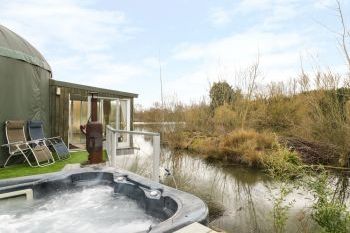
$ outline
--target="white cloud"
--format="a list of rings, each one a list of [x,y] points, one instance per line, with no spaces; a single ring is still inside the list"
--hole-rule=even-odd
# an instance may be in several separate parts
[[[12,1],[0,2],[0,22],[25,38],[42,52],[52,66],[54,78],[61,80],[89,85],[93,85],[113,89],[120,89],[120,85],[130,79],[142,74],[147,73],[145,69],[134,64],[116,62],[113,52],[113,46],[117,43],[122,43],[133,38],[141,29],[135,27],[130,24],[126,16],[122,11],[114,10],[104,10],[93,8],[90,1],[80,1],[68,0],[52,1],[30,0],[28,1]]]
[[[264,25],[265,29],[281,26],[284,22],[290,20],[294,18],[299,14],[303,12],[303,9],[296,4],[294,3],[285,3],[283,4],[277,5],[273,7],[271,12],[269,16],[264,20]]]
[[[225,8],[221,7],[217,7],[212,9],[209,15],[209,19],[212,24],[218,26],[226,25],[232,22],[238,22],[242,21],[242,17],[249,17],[253,18],[257,15],[262,14],[265,16],[260,24],[263,24],[266,29],[275,27],[281,25],[285,21],[293,18],[297,15],[302,13],[306,7],[310,4],[306,2],[297,0],[242,0],[235,4],[230,4]]]
[[[211,10],[210,15],[210,21],[213,25],[218,26],[220,26],[225,25],[231,22],[231,17],[230,12],[224,9],[224,8],[218,7],[220,8],[215,8]]]
[[[96,53],[90,53],[87,57],[76,56],[68,58],[57,59],[51,64],[54,69],[55,77],[67,77],[62,80],[70,82],[75,82],[81,84],[94,86],[111,89],[121,90],[120,86],[122,86],[126,83],[135,78],[149,75],[149,70],[147,67],[132,63],[119,63],[114,61],[114,57],[107,54],[94,52]],[[132,90],[122,90],[123,91],[134,91]]]
[[[297,18],[316,4],[317,0],[308,2],[296,0],[243,0],[238,3],[227,8],[217,8],[219,13],[223,15],[223,22],[227,23],[242,20],[242,16],[252,17],[252,15],[260,14],[260,20],[252,23],[248,29],[211,41],[193,43],[183,42],[176,46],[173,52],[173,59],[180,62],[192,63],[194,67],[189,71],[178,74],[177,79],[172,82],[168,85],[169,89],[176,89],[184,99],[193,97],[200,98],[208,93],[209,83],[222,79],[226,79],[234,85],[241,80],[236,80],[235,74],[239,71],[251,65],[256,60],[258,53],[260,57],[260,62],[261,76],[259,81],[264,83],[272,81],[285,81],[297,75],[300,68],[300,57],[309,58],[311,53],[313,56],[317,52],[322,52],[323,47],[311,36],[314,28],[304,27],[297,30],[291,30],[284,27],[289,20],[295,24]],[[213,15],[208,15],[213,22]],[[324,0],[322,4],[328,3],[328,1]]]
[[[32,41],[37,42],[37,46],[42,49],[46,49],[57,45],[73,51],[94,51],[108,48],[108,45],[116,41],[125,40],[131,37],[133,33],[129,33],[130,27],[123,12],[112,10],[98,10],[89,8],[89,5],[85,5],[80,2],[64,0],[60,1],[47,1],[31,0],[29,1],[10,1],[1,4],[0,13],[1,22]]]
[[[317,8],[328,8],[332,6],[335,6],[336,2],[335,0],[315,0],[314,5]]]
[[[278,53],[279,51],[284,52],[285,49],[289,49],[301,45],[303,39],[299,34],[293,33],[277,33],[259,32],[251,30],[206,43],[183,44],[179,45],[174,51],[173,57],[178,60],[213,60],[215,61],[219,59],[225,61],[229,60],[234,62],[246,64],[247,61],[251,61],[252,55],[256,54],[259,50],[261,54]]]
[[[258,82],[283,81],[296,76],[300,65],[300,55],[306,50],[312,51],[313,47],[309,43],[305,33],[301,31],[299,33],[293,32],[264,32],[264,30],[257,31],[256,28],[209,42],[197,43],[184,43],[180,45],[174,50],[173,59],[178,61],[191,62],[197,65],[190,71],[179,75],[177,80],[170,83],[167,87],[178,90],[179,95],[185,98],[195,98],[199,99],[208,93],[209,83],[223,79],[228,81],[234,85],[240,85],[241,80],[237,80],[236,73],[240,70],[245,69],[253,63],[259,54],[261,76]],[[185,87],[182,83],[186,83]]]
[[[288,0],[275,1],[273,0],[241,0],[239,6],[239,10],[245,12],[255,10],[264,10],[269,8],[273,5],[285,2],[288,2]]]

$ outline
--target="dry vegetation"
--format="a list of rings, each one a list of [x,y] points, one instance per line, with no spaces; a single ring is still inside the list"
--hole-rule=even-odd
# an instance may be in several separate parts
[[[345,22],[340,2],[336,1],[337,5],[336,12],[338,14],[341,30],[337,35],[340,49],[342,50],[348,70],[347,74],[339,74],[328,69],[324,70],[319,69],[312,73],[305,72],[302,66],[300,76],[287,82],[264,85],[260,84],[259,58],[254,64],[232,77],[228,81],[222,80],[212,84],[209,93],[210,101],[202,101],[189,105],[185,105],[176,101],[172,101],[164,106],[157,104],[150,109],[142,111],[136,111],[136,120],[143,121],[165,121],[186,122],[185,127],[179,127],[165,132],[163,140],[172,148],[193,150],[208,158],[239,162],[252,166],[264,166],[272,161],[271,156],[279,156],[290,153],[287,157],[294,157],[294,153],[305,164],[319,164],[337,166],[349,166],[350,142],[350,70],[349,47],[350,33]]]
[[[320,164],[338,166],[348,166],[350,147],[350,91],[347,80],[339,75],[329,71],[327,72],[317,72],[313,77],[303,72],[301,76],[297,79],[290,81],[288,85],[284,83],[271,83],[262,91],[254,84],[247,84],[252,90],[243,90],[237,86],[233,88],[228,82],[222,81],[212,84],[210,95],[210,104],[203,101],[189,106],[174,102],[163,109],[158,105],[146,111],[136,113],[136,118],[146,121],[162,121],[163,113],[165,121],[177,121],[186,122],[185,126],[178,127],[164,135],[164,140],[171,148],[185,149],[197,152],[208,158],[240,163],[259,167],[264,166],[271,156],[277,155],[286,148],[292,153],[296,153],[301,161],[308,164]],[[256,82],[255,78],[249,78],[248,82]],[[257,69],[256,65],[249,69]],[[235,78],[245,78],[247,76]]]

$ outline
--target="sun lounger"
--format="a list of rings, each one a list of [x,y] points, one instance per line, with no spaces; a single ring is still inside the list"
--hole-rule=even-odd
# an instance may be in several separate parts
[[[9,156],[5,162],[3,167],[5,167],[12,157],[19,156],[24,156],[25,161],[32,167],[37,167],[37,166],[41,167],[50,165],[54,163],[55,161],[50,151],[43,141],[41,140],[27,141],[25,134],[25,121],[6,121],[5,126],[5,130],[6,134],[7,144],[1,145],[8,147],[9,152]],[[32,158],[32,161],[29,159]]]
[[[66,159],[70,157],[70,154],[68,149],[61,137],[58,137],[46,138],[44,133],[43,122],[41,121],[35,120],[31,120],[33,121],[28,121],[28,129],[29,135],[31,140],[44,140],[44,141],[48,147],[52,149],[57,155],[58,159],[63,160],[61,159]]]

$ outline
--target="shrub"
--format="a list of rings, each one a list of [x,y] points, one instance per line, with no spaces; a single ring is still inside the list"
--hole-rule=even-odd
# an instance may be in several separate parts
[[[258,166],[262,164],[262,159],[264,155],[267,151],[272,149],[276,143],[276,138],[274,134],[268,133],[259,133],[253,130],[235,130],[230,133],[226,135],[220,140],[219,149],[222,153],[228,156],[228,159],[236,160],[249,165],[250,166]]]
[[[220,153],[218,149],[218,143],[219,139],[215,137],[197,136],[192,139],[191,140],[188,147],[191,150],[201,154],[205,157],[211,157],[216,158],[220,157]]]
[[[212,109],[214,109],[219,106],[226,104],[230,104],[234,102],[237,97],[241,95],[241,94],[240,90],[233,90],[233,88],[225,81],[219,81],[221,82],[216,82],[211,86],[209,94],[211,102],[210,104],[211,104]]]
[[[271,212],[273,219],[273,228],[275,233],[284,233],[285,231],[286,225],[288,218],[288,212],[294,203],[296,201],[294,200],[288,203],[284,203],[287,196],[291,193],[292,189],[287,187],[285,186],[287,185],[284,185],[280,188],[279,195],[273,195],[271,189],[270,191],[272,195],[273,207],[272,211]]]
[[[184,113],[184,119],[186,123],[186,128],[189,130],[196,131],[200,131],[204,132],[211,131],[213,128],[212,122],[211,118],[210,107],[203,102],[202,103],[194,105],[193,104],[190,108],[189,106]]]
[[[264,156],[262,161],[263,165],[266,169],[269,174],[276,179],[284,181],[301,175],[302,165],[301,159],[297,153],[293,152],[282,146],[277,143],[274,150],[272,150]]]
[[[325,232],[332,233],[345,233],[350,231],[350,213],[347,209],[346,205],[334,196],[329,183],[329,177],[326,172],[322,172],[319,176],[315,177],[308,177],[306,182],[313,193],[316,201],[312,208],[312,218],[322,227]]]
[[[214,112],[213,120],[213,124],[214,124],[217,131],[222,132],[226,132],[236,128],[237,124],[237,116],[236,112],[232,110],[228,104],[224,104],[224,105],[217,107]]]

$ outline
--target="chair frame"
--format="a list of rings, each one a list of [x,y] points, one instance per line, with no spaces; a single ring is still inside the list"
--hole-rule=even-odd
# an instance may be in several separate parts
[[[28,130],[29,136],[31,140],[42,140],[48,148],[52,147],[56,154],[59,160],[64,160],[69,159],[71,155],[70,155],[68,147],[66,145],[61,137],[59,136],[48,138],[45,137],[43,125],[41,120],[41,129],[43,138],[41,139],[33,139],[31,132],[28,125]],[[57,140],[61,143],[67,148],[68,152],[68,156],[61,156],[59,152],[57,150],[54,145],[56,143],[57,145]]]
[[[45,167],[51,165],[55,163],[55,161],[49,149],[48,149],[51,158],[48,158],[47,162],[43,163],[39,162],[38,158],[36,156],[34,151],[35,147],[36,146],[40,146],[41,141],[45,144],[43,146],[47,147],[44,141],[42,140],[25,141],[9,142],[7,124],[8,126],[9,121],[5,121],[5,131],[6,139],[8,143],[7,144],[3,144],[2,147],[8,147],[8,149],[9,155],[4,164],[3,167],[5,167],[12,157],[17,156],[23,155],[23,156],[31,168],[32,167]],[[33,165],[26,154],[28,151],[32,154],[34,158],[37,165]],[[25,127],[23,124],[22,129],[24,139],[26,138],[25,129],[24,131]],[[11,146],[15,146],[16,148],[15,150],[11,151]],[[21,148],[22,145],[26,145],[26,148],[24,149]]]
[[[56,136],[56,137],[47,138],[43,138],[48,142],[49,146],[53,146],[52,147],[55,151],[57,156],[59,159],[60,160],[65,160],[70,158],[71,156],[69,152],[69,149],[68,148],[61,137],[60,136]],[[51,141],[55,141],[56,140],[60,141],[60,143],[61,143],[67,148],[68,152],[68,156],[64,156],[64,157],[60,155],[60,154],[56,149],[53,142]]]

